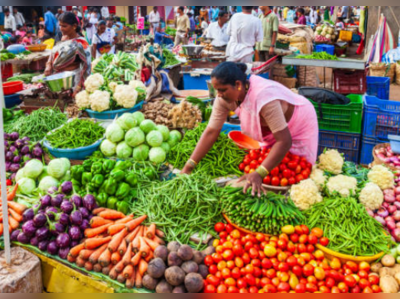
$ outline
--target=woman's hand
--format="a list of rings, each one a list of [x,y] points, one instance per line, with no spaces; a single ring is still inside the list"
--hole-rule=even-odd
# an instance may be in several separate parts
[[[46,67],[45,72],[44,70],[44,75],[47,76],[51,75],[51,67]]]
[[[180,173],[181,174],[191,174],[192,170],[193,172],[193,167],[187,164],[186,164]]]
[[[246,183],[243,189],[243,193],[247,193],[247,191],[251,186],[252,190],[252,196],[255,196],[256,192],[259,198],[260,196],[261,198],[261,193],[266,194],[266,190],[263,188],[262,183],[262,178],[258,173],[254,171],[253,173],[242,176],[238,181],[239,182],[246,180]]]

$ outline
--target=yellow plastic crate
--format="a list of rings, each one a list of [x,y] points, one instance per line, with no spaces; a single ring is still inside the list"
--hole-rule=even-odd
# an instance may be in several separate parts
[[[351,42],[352,40],[353,32],[344,30],[341,30],[339,36],[339,40],[345,41],[347,42]]]

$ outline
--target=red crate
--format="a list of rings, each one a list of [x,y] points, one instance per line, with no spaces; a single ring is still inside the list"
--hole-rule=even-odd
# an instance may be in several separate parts
[[[12,64],[8,63],[1,63],[1,70],[2,80],[5,81],[9,78],[13,76],[13,69]]]
[[[347,70],[337,69],[333,71],[334,79],[334,91],[341,94],[364,94],[367,88],[366,79],[366,70]]]

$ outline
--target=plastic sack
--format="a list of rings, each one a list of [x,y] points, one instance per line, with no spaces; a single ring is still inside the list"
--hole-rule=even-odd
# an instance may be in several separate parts
[[[384,54],[382,58],[382,62],[387,63],[394,63],[398,61],[400,61],[400,47],[393,49]]]
[[[299,89],[299,94],[317,103],[325,104],[338,105],[347,105],[351,102],[350,99],[341,94],[339,94],[330,90],[325,89],[321,88],[307,87],[302,87],[300,88]]]

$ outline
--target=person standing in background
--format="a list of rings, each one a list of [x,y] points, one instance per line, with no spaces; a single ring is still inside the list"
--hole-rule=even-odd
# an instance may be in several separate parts
[[[209,16],[210,22],[214,22],[217,21],[218,16],[219,12],[219,8],[216,6],[212,6],[214,7],[210,8],[209,12]]]
[[[260,17],[262,23],[263,35],[263,41],[258,43],[257,44],[257,49],[259,52],[261,62],[262,61],[267,61],[275,56],[275,51],[276,41],[278,33],[279,27],[279,20],[276,14],[272,10],[272,6],[260,6],[263,13]]]
[[[59,20],[59,18],[62,14],[63,12],[61,8],[60,7],[57,11],[57,13],[55,15],[56,19]]]
[[[190,23],[190,33],[194,33],[194,32],[196,29],[196,23],[195,21],[192,13],[188,13],[187,15],[189,19]]]
[[[154,6],[152,11],[150,12],[149,17],[149,22],[151,25],[151,27],[154,32],[155,33],[160,24],[160,14],[159,14],[157,6]]]
[[[45,14],[45,28],[48,34],[52,37],[56,34],[58,25],[58,22],[56,18],[52,12],[50,7],[47,7],[47,11]]]
[[[16,30],[16,22],[14,16],[11,14],[9,9],[7,8],[5,9],[4,10],[4,16],[5,14],[4,21],[4,29],[7,31],[11,32],[15,32]]]
[[[202,19],[206,22],[208,23],[209,17],[208,12],[209,14],[207,7],[203,6],[200,10],[199,15],[200,13],[200,20]]]
[[[110,14],[108,6],[103,6],[101,9],[101,15],[103,20],[107,20],[110,16]]]
[[[96,33],[97,29],[96,27],[99,21],[98,17],[97,19],[97,14],[95,9],[91,9],[88,16],[88,23],[86,27],[86,32],[87,38],[90,44],[92,42],[93,38]]]
[[[305,14],[305,12],[303,8],[298,8],[297,13],[298,19],[297,24],[301,25],[305,25],[307,24]]]
[[[219,14],[218,21],[216,22],[211,23],[209,27],[208,28],[206,37],[208,38],[212,38],[213,40],[211,44],[212,46],[217,47],[226,47],[229,41],[229,36],[227,33],[228,24],[227,23],[229,19],[229,14],[225,11],[220,11]]]
[[[16,7],[13,7],[13,15],[15,19],[16,25],[19,26],[17,25],[23,26],[25,24],[25,20],[21,12],[20,13]]]
[[[342,8],[342,12],[341,17],[345,20],[350,18],[350,13],[349,13],[350,11],[349,6],[343,6]]]
[[[182,6],[178,7],[178,11],[179,17],[177,17],[176,22],[176,26],[177,30],[175,40],[175,46],[179,45],[180,44],[186,45],[188,42],[188,38],[190,27],[190,21],[187,15],[184,14],[184,8],[185,7]]]
[[[286,5],[283,10],[283,20],[286,21],[287,20],[287,16],[289,9],[288,5],[287,7]]]

